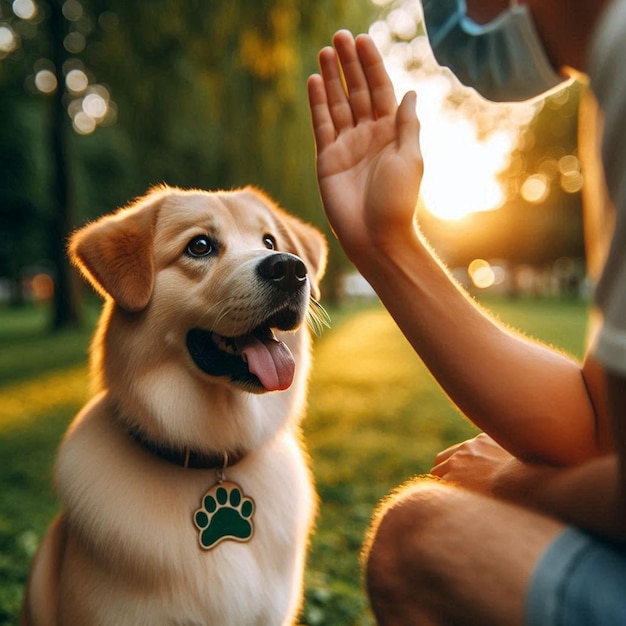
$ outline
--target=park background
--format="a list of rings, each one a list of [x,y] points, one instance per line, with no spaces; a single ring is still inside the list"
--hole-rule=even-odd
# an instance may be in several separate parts
[[[314,150],[306,101],[305,78],[316,69],[317,52],[338,28],[370,32],[382,49],[399,94],[408,88],[418,89],[426,174],[418,211],[420,227],[462,284],[506,323],[581,357],[589,292],[582,233],[583,176],[578,158],[579,109],[586,96],[582,78],[535,102],[493,105],[461,86],[431,59],[417,1],[321,0],[142,0],[0,0],[0,624],[15,624],[30,560],[58,505],[50,486],[55,448],[72,416],[89,396],[85,353],[100,303],[69,269],[65,259],[65,239],[74,227],[125,204],[157,183],[216,190],[252,184],[264,189],[290,211],[324,229],[330,242],[330,262],[322,297],[333,326],[316,338],[309,411],[304,427],[322,510],[308,560],[303,624],[371,624],[360,580],[358,556],[362,539],[376,502],[402,481],[428,470],[437,451],[475,432],[442,393],[363,281],[352,271],[324,221],[315,181]]]

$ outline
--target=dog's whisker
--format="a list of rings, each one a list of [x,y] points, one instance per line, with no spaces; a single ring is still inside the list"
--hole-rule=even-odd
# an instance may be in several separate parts
[[[331,319],[328,313],[320,303],[315,298],[311,297],[308,305],[306,319],[307,324],[312,331],[317,336],[321,335],[325,328],[331,328]]]
[[[228,316],[230,312],[230,308],[228,306],[228,302],[232,300],[236,299],[236,296],[228,296],[210,306],[204,313],[202,317],[200,318],[199,323],[201,325],[205,318],[213,313],[217,307],[223,307],[218,312],[211,324],[209,330],[213,331],[216,325],[223,319]]]

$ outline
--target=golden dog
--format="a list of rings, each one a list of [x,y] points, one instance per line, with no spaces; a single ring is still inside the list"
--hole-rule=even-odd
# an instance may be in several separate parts
[[[309,332],[304,323],[316,301],[326,259],[326,243],[319,231],[282,211],[265,194],[251,188],[225,192],[188,191],[161,186],[135,203],[78,230],[70,239],[70,258],[106,301],[91,348],[92,372],[98,391],[73,422],[60,447],[56,468],[56,483],[63,509],[47,534],[33,562],[22,618],[27,625],[250,625],[291,624],[300,609],[305,554],[316,508],[316,499],[299,432],[310,360]]]

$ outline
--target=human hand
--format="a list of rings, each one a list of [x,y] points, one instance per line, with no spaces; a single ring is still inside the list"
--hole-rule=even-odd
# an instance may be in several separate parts
[[[499,478],[504,469],[517,459],[486,434],[482,433],[476,437],[452,446],[441,452],[437,456],[431,473],[447,481],[452,482],[477,492],[493,495],[499,485]]]
[[[321,75],[312,75],[308,82],[309,100],[317,151],[317,173],[321,196],[328,220],[349,257],[357,264],[371,255],[372,247],[385,252],[398,238],[414,232],[414,216],[423,170],[419,139],[419,125],[415,111],[416,94],[409,91],[398,108],[392,84],[373,40],[368,35],[360,35],[355,40],[348,31],[339,31],[333,38],[334,48],[324,48],[319,55]]]

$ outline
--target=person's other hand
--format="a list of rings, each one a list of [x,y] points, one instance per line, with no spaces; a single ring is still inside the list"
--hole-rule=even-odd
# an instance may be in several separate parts
[[[482,433],[471,439],[454,445],[439,453],[435,460],[435,464],[431,471],[432,474],[449,482],[453,482],[474,491],[492,495],[498,483],[499,475],[510,463],[516,461],[514,457],[486,434]]]

